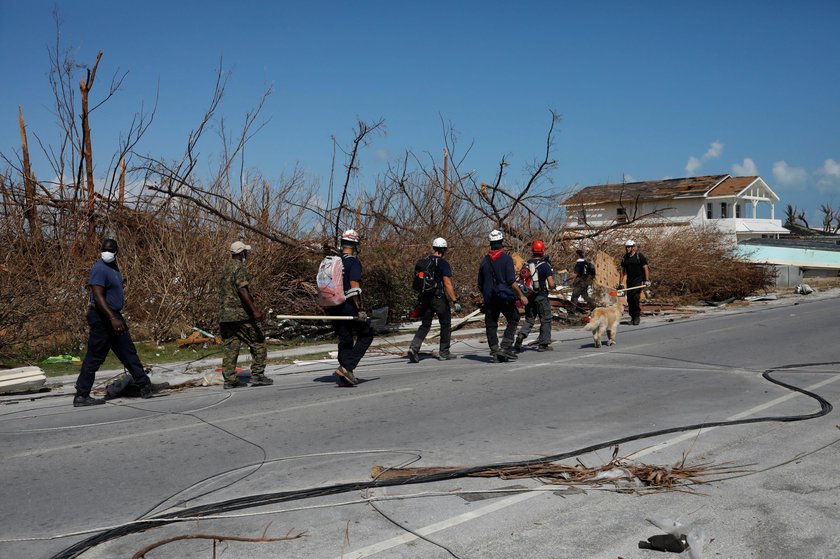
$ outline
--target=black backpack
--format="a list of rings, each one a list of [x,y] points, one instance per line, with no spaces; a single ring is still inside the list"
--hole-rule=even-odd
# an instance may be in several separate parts
[[[412,286],[413,290],[419,294],[424,294],[433,292],[438,288],[436,275],[437,269],[437,258],[433,256],[427,256],[416,262]]]
[[[596,273],[596,268],[592,263],[585,259],[584,264],[583,277],[594,277]]]

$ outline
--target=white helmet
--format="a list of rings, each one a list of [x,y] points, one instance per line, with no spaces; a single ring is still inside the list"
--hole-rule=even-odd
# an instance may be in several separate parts
[[[435,238],[432,243],[432,247],[438,249],[442,248],[444,249],[448,248],[448,246],[447,242],[444,238],[441,237]]]
[[[635,241],[631,239],[629,239],[624,243],[625,247],[629,247],[634,246],[636,245]]]
[[[496,242],[503,241],[504,237],[502,232],[496,229],[492,230],[489,235],[489,240],[491,243]]]
[[[344,231],[341,237],[341,243],[352,243],[359,244],[359,237],[357,233],[354,229],[349,229]]]

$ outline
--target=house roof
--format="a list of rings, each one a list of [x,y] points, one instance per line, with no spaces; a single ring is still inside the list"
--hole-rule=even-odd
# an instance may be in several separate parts
[[[729,177],[710,190],[706,195],[710,197],[715,196],[734,196],[740,193],[759,178],[756,176],[748,176],[744,177]]]
[[[710,196],[733,196],[739,194],[757,180],[758,176],[732,177],[728,175],[710,175],[708,176],[692,177],[628,183],[621,183],[589,186],[582,189],[562,202],[563,205],[591,204],[607,202],[668,199],[700,198]]]

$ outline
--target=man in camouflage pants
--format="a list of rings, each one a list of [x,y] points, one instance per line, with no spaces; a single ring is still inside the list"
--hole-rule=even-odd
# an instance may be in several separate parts
[[[238,379],[236,372],[236,366],[242,341],[248,345],[252,357],[251,370],[251,386],[272,385],[273,381],[264,374],[266,364],[267,352],[264,335],[258,324],[264,320],[264,315],[255,305],[250,289],[250,282],[246,265],[247,255],[252,248],[238,240],[230,245],[231,259],[225,265],[222,271],[219,287],[220,305],[219,309],[220,333],[223,341],[224,351],[222,365],[222,372],[224,379],[224,389],[231,389],[247,385]]]

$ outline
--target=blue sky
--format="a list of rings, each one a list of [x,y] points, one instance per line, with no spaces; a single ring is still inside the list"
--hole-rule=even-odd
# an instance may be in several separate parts
[[[220,58],[232,73],[222,111],[227,126],[235,129],[268,86],[274,86],[263,113],[269,121],[248,146],[245,165],[274,180],[300,166],[311,180],[326,187],[332,154],[331,134],[347,145],[357,118],[386,120],[387,135],[376,138],[365,152],[358,185],[371,184],[389,159],[399,158],[406,149],[440,155],[443,145],[441,118],[457,130],[461,152],[474,143],[464,169],[475,169],[480,180],[492,181],[500,156],[510,159],[508,185],[521,181],[525,167],[542,152],[551,108],[562,115],[554,151],[560,167],[551,175],[557,191],[599,183],[711,174],[760,174],[782,199],[777,218],[789,202],[807,211],[812,225],[819,225],[817,208],[824,202],[840,208],[840,46],[836,36],[840,18],[840,3],[833,1],[777,2],[656,1],[584,2],[352,2],[84,1],[0,0],[0,58],[6,71],[0,93],[0,152],[13,156],[19,149],[17,107],[22,105],[29,132],[48,144],[58,139],[48,80],[48,48],[55,42],[54,4],[62,14],[62,45],[72,47],[78,63],[92,64],[99,49],[104,51],[93,93],[102,94],[114,72],[128,71],[121,91],[93,116],[93,139],[99,174],[116,148],[116,139],[142,105],[149,108],[159,94],[156,120],[136,151],[157,156],[177,158],[208,103]],[[48,173],[42,158],[33,157],[38,174]],[[212,157],[212,142],[201,154]]]

